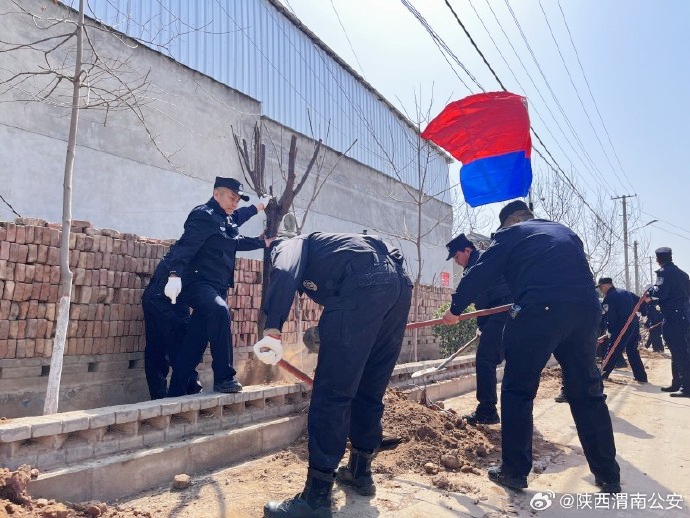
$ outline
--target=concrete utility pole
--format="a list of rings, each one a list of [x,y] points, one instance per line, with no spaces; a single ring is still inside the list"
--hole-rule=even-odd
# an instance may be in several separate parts
[[[653,284],[654,282],[653,272],[652,261],[653,260],[652,256],[649,256],[649,261],[650,279],[650,284]]]
[[[625,289],[630,291],[630,278],[629,265],[628,242],[627,219],[627,198],[634,197],[638,195],[622,195],[620,196],[610,198],[613,200],[621,199],[623,208],[623,228],[624,250],[625,274]]]

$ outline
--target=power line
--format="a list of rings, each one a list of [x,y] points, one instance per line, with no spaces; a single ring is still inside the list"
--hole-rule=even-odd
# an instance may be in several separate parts
[[[344,34],[349,46],[356,61],[360,69],[360,71],[364,76],[364,71],[362,66],[354,49],[352,43],[346,30],[342,22],[333,0],[330,1],[330,2],[339,24]]]
[[[592,92],[590,85],[585,72],[572,36],[572,34],[566,20],[565,15],[559,0],[558,4],[562,17],[565,26],[579,66],[581,71],[589,93],[600,121],[605,132],[609,143],[622,173],[627,177],[612,141],[609,133]]]
[[[471,0],[469,0],[470,5],[501,58],[516,82],[525,94],[527,90],[523,85],[493,37],[482,17]],[[566,158],[572,163],[567,153],[553,133],[538,109],[536,103],[530,103],[530,110],[533,110],[543,125],[543,127]],[[580,159],[585,169],[591,176],[596,183],[604,190],[613,193],[613,189],[603,180],[592,173],[585,162]],[[531,81],[544,102],[552,117],[574,153],[580,158],[577,152],[573,147],[551,111],[548,105],[530,76]],[[500,23],[494,12],[492,11],[494,17],[516,56],[519,61],[520,59],[508,36]],[[521,62],[525,71],[529,75],[523,63]],[[491,9],[490,3],[489,8]]]
[[[0,197],[0,198],[2,201],[16,216],[21,217],[21,216],[12,206],[1,194]]]
[[[613,233],[613,229],[602,219],[586,200],[583,195],[579,192],[574,184],[560,166],[548,149],[534,128],[531,126],[532,131],[539,142],[551,159],[555,165],[555,167],[548,163],[548,162],[542,153],[535,147],[535,150],[544,161],[556,172],[560,172],[575,193],[591,211],[604,227]],[[481,55],[485,63],[489,64],[485,57],[467,30],[461,22],[455,11],[447,0],[444,1],[453,14],[457,22],[461,24],[467,36],[471,40],[474,47]],[[506,90],[493,68],[489,66],[489,67],[497,82]]]
[[[513,44],[498,16],[491,5],[490,0],[486,0],[487,6],[492,14],[494,19],[502,32],[517,59],[547,110],[561,134],[572,151],[580,161],[584,167],[586,172],[590,174],[594,181],[598,183],[602,186],[608,183],[600,172],[598,176],[592,171],[587,163],[574,147],[562,126],[551,109],[541,90],[530,73],[517,50]],[[548,125],[543,121],[547,130],[566,157],[572,163],[563,149],[548,128]],[[609,186],[608,190],[612,193],[613,189]]]
[[[583,153],[594,169],[603,177],[603,175],[590,156],[566,113],[551,86],[542,69],[530,44],[529,43],[518,19],[510,4],[509,0],[504,0],[504,1],[521,36],[534,62],[552,97],[572,134]]]

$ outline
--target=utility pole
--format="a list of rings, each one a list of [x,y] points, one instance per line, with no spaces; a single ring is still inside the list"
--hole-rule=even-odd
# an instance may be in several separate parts
[[[634,257],[635,279],[635,294],[638,295],[640,294],[639,277],[639,273],[638,250],[638,243],[636,239],[633,246],[634,250]]]
[[[627,203],[627,198],[634,197],[637,195],[622,195],[620,196],[610,198],[613,200],[621,199],[623,208],[623,228],[624,250],[625,274],[625,289],[630,291],[630,283],[629,260],[628,248]]]
[[[650,279],[650,284],[653,284],[654,282],[653,274],[652,259],[653,259],[650,255],[649,257],[649,261]]]

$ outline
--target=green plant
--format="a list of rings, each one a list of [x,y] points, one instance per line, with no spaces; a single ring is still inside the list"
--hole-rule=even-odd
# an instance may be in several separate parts
[[[432,331],[433,335],[440,339],[440,350],[443,356],[448,356],[475,336],[477,327],[475,318],[469,320],[461,321],[454,325],[439,325],[433,326]],[[450,301],[440,306],[433,315],[439,319],[450,307]],[[474,311],[474,306],[470,306],[464,312]]]

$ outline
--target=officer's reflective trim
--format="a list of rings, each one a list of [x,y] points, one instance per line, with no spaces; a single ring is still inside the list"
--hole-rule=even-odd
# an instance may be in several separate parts
[[[303,287],[308,290],[313,291],[317,291],[318,287],[313,281],[309,280],[304,280],[302,283]]]

